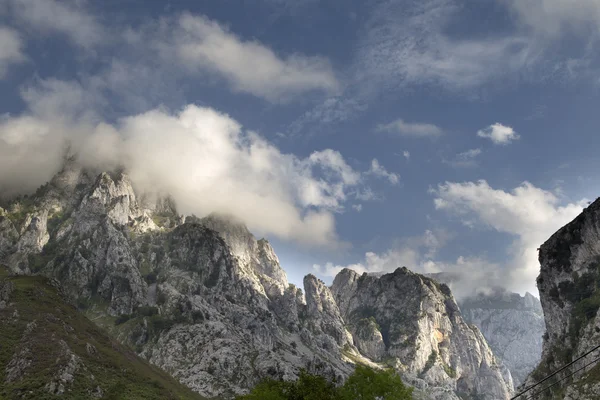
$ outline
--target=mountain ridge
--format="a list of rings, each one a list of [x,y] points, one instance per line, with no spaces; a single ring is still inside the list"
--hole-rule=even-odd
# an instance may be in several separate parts
[[[512,385],[480,333],[467,325],[458,312],[450,318],[441,315],[454,303],[450,290],[425,277],[400,270],[379,279],[399,279],[412,290],[421,291],[427,296],[413,304],[413,312],[439,314],[448,333],[450,350],[440,350],[440,357],[431,357],[434,348],[439,350],[438,338],[428,334],[430,324],[439,318],[420,317],[414,325],[419,343],[397,364],[401,353],[391,352],[387,363],[375,362],[361,353],[338,305],[344,304],[342,291],[333,291],[314,276],[306,276],[303,291],[290,284],[274,251],[267,240],[256,240],[246,227],[214,214],[205,218],[181,217],[173,204],[158,198],[154,207],[144,205],[153,197],[136,193],[125,173],[100,173],[95,176],[72,163],[35,195],[12,204],[8,210],[0,210],[0,243],[5,243],[4,259],[15,274],[41,274],[59,280],[68,297],[89,317],[139,354],[197,392],[207,396],[231,397],[244,393],[261,379],[267,377],[294,379],[301,368],[340,380],[349,375],[355,362],[382,367],[391,363],[425,395],[441,399],[457,399],[461,396],[488,398],[507,398]],[[451,347],[453,341],[463,340],[479,349],[472,354],[452,355],[460,346]],[[358,287],[353,295],[375,298],[368,286]],[[374,320],[373,329],[381,324],[384,313],[366,316]]]

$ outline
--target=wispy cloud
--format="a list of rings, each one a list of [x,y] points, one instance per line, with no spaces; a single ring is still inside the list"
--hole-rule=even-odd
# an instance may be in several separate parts
[[[10,65],[16,64],[24,61],[26,57],[23,52],[24,44],[18,33],[12,29],[0,25],[0,80],[4,77]]]
[[[505,145],[509,144],[514,141],[519,139],[520,137],[515,131],[512,127],[504,125],[500,123],[495,123],[477,132],[477,136],[491,140],[494,144],[499,145]]]
[[[482,150],[478,148],[470,149],[466,151],[456,154],[454,158],[449,161],[444,161],[448,164],[454,167],[458,167],[462,168],[469,167],[473,167],[477,166],[477,160],[478,156],[482,154]]]
[[[386,179],[393,185],[397,185],[400,179],[400,175],[396,173],[389,172],[381,165],[377,159],[373,159],[371,164],[371,168],[366,173],[372,175]]]
[[[400,118],[387,124],[381,124],[376,127],[376,130],[380,132],[386,132],[402,136],[420,138],[429,138],[441,136],[443,132],[441,128],[433,124],[428,123],[406,122]]]
[[[445,28],[461,9],[456,2],[449,0],[429,0],[410,4],[399,1],[389,1],[380,3],[373,11],[358,49],[356,73],[360,81],[373,83],[381,90],[390,90],[409,85],[436,85],[451,90],[460,90],[472,88],[520,69],[528,63],[533,55],[527,38],[518,35],[469,39],[451,37],[446,33]]]
[[[97,21],[92,12],[88,10],[86,1],[67,1],[46,0],[42,1],[36,0],[7,0],[10,9],[16,21],[21,22],[24,29],[44,32],[61,33],[65,35],[74,43],[85,48],[90,48],[105,41],[108,34],[107,30]]]
[[[596,0],[578,0],[575,4],[562,0],[507,0],[506,3],[510,6],[521,23],[534,31],[536,35],[548,37],[553,39],[562,34],[565,30],[586,35],[600,33],[600,3]]]

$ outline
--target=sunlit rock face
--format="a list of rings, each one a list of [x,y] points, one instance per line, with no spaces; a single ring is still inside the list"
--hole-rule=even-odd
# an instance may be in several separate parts
[[[512,387],[510,375],[498,362],[478,329],[466,323],[448,287],[424,276],[413,273],[405,268],[399,268],[394,273],[375,276],[366,274],[360,275],[347,269],[340,272],[333,282],[332,291],[357,346],[379,362],[386,362],[404,372],[406,379],[418,387],[431,387],[431,395],[449,399],[452,393],[474,397],[503,399],[507,398]]]
[[[351,373],[357,361],[378,368],[392,365],[426,398],[441,399],[476,398],[485,399],[507,399],[511,385],[510,376],[505,374],[478,329],[466,323],[448,287],[404,269],[378,277],[361,276],[347,269],[339,274],[331,288],[312,274],[304,278],[304,291],[290,284],[271,245],[264,239],[257,240],[241,222],[230,216],[215,213],[203,218],[179,216],[174,203],[168,196],[136,192],[126,172],[98,173],[83,170],[71,159],[59,174],[31,196],[6,203],[0,211],[0,262],[18,274],[42,274],[55,279],[68,299],[95,322],[106,328],[114,337],[134,348],[136,352],[203,395],[227,398],[246,392],[263,377],[295,379],[301,368],[341,381]]]

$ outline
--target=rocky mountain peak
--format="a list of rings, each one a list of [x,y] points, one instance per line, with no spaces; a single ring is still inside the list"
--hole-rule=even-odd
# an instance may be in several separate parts
[[[460,392],[492,398],[507,398],[512,388],[510,373],[502,369],[479,330],[466,324],[448,287],[424,276],[414,273],[405,267],[396,269],[393,273],[374,276],[365,273],[360,275],[348,270],[342,270],[335,279],[331,290],[336,301],[339,305],[340,312],[354,338],[355,346],[364,354],[377,361],[392,360],[395,367],[404,371],[405,377],[418,387],[434,383],[438,391],[433,391],[432,398],[452,398],[444,388],[451,392]],[[488,377],[495,377],[490,380],[480,379],[480,374],[484,369]]]
[[[199,223],[215,231],[222,236],[234,256],[240,261],[241,267],[245,269],[250,276],[262,285],[266,294],[272,298],[283,295],[284,291],[288,286],[288,282],[286,273],[280,265],[279,260],[269,242],[265,239],[257,240],[244,223],[236,217],[231,215],[219,213],[212,213],[205,217],[199,220]]]

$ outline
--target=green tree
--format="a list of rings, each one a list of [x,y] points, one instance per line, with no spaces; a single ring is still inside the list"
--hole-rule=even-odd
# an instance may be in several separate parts
[[[400,377],[391,369],[383,371],[376,371],[365,366],[357,365],[354,373],[347,379],[345,383],[339,390],[340,400],[412,400],[412,388],[407,388],[403,383]]]
[[[334,383],[327,381],[324,377],[310,374],[305,371],[301,371],[298,380],[293,382],[280,381],[271,379],[264,380],[255,387],[250,394],[238,397],[238,400],[412,400],[412,388],[405,387],[400,377],[393,370],[381,371],[376,371],[364,366],[359,365],[343,386],[336,388]]]
[[[237,400],[288,400],[287,394],[294,383],[292,382],[277,381],[272,379],[267,379],[262,381],[254,387],[250,394],[238,397]]]
[[[264,380],[254,387],[251,393],[244,396],[238,397],[238,400],[338,400],[336,388],[334,384],[328,381],[323,376],[312,375],[303,370],[301,370],[298,381],[290,382],[273,380],[269,378]]]

